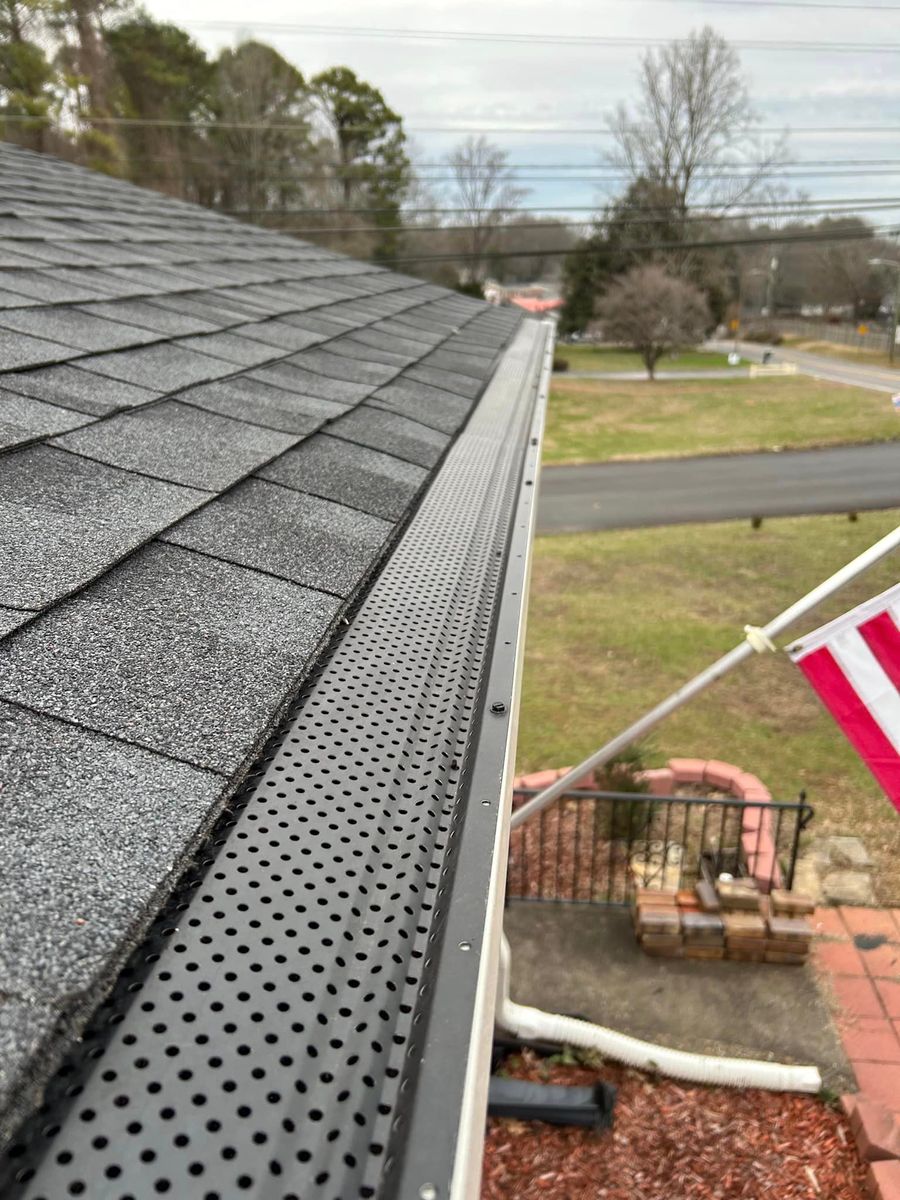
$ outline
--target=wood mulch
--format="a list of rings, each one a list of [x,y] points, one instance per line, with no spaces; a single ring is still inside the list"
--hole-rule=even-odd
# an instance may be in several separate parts
[[[614,1130],[601,1132],[496,1118],[488,1123],[481,1200],[719,1200],[866,1200],[865,1171],[857,1156],[848,1125],[843,1116],[814,1097],[683,1084],[609,1064],[598,1070],[549,1062],[527,1051],[506,1061],[504,1069],[510,1076],[542,1082],[585,1086],[601,1079],[618,1087]]]

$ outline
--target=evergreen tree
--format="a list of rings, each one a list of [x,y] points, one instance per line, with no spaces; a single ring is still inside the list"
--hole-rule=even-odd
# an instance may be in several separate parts
[[[380,91],[361,79],[345,66],[323,71],[312,79],[311,86],[318,103],[319,112],[326,122],[333,151],[333,170],[336,190],[343,208],[361,207],[373,210],[365,219],[383,231],[377,236],[373,250],[375,258],[387,260],[396,255],[401,227],[401,205],[412,180],[411,164],[405,148],[406,139],[400,116],[388,107]]]
[[[234,49],[223,50],[216,63],[213,84],[213,107],[219,126],[213,128],[210,140],[217,162],[219,200],[225,208],[241,211],[251,217],[277,211],[302,196],[313,168],[313,149],[310,125],[310,100],[302,73],[267,44],[248,40]]]
[[[54,89],[55,73],[36,37],[40,32],[46,9],[45,0],[0,0],[0,135],[5,140],[37,150],[49,148],[48,142],[51,132],[51,118],[55,102]]]
[[[118,23],[104,34],[116,75],[114,95],[116,114],[149,122],[160,121],[174,124],[122,126],[121,137],[128,158],[129,176],[133,181],[178,196],[194,198],[204,195],[205,175],[211,168],[205,157],[206,140],[201,129],[191,127],[193,122],[210,116],[210,91],[213,69],[202,49],[176,24],[155,22],[146,12],[139,12],[134,18]]]

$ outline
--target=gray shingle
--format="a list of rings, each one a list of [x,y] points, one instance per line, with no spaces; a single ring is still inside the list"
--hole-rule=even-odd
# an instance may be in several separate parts
[[[371,359],[364,361],[333,353],[327,348],[318,347],[292,356],[288,361],[303,368],[332,379],[376,386],[384,384],[394,378],[401,368],[396,365],[387,365]]]
[[[433,348],[445,338],[442,334],[411,327],[409,324],[402,324],[395,318],[388,318],[378,322],[377,328],[378,334],[382,336],[387,335],[403,340],[408,343],[414,342],[422,346]],[[390,348],[389,343],[385,342],[386,347]],[[363,336],[362,331],[359,336]]]
[[[8,311],[0,315],[0,326],[57,342],[62,345],[85,351],[104,351],[142,344],[159,339],[159,334],[132,326],[102,319],[70,307],[52,306],[46,308]],[[71,351],[56,356],[64,359]]]
[[[345,335],[328,343],[327,349],[330,354],[349,358],[367,363],[379,363],[389,366],[395,367],[398,371],[418,360],[420,354],[412,355],[393,352],[381,347],[375,347],[363,344],[354,339],[352,335]]]
[[[465,420],[471,410],[473,402],[467,398],[406,378],[401,377],[373,394],[366,403],[410,418],[449,434],[454,433]]]
[[[238,366],[254,366],[279,358],[279,351],[274,347],[247,337],[238,336],[230,331],[181,338],[177,344],[183,348],[193,350],[222,359]]]
[[[380,325],[353,331],[346,336],[346,340],[355,342],[366,348],[379,349],[405,357],[411,362],[417,362],[432,350],[432,344],[417,341],[388,332]]]
[[[33,1081],[32,1060],[39,1062],[47,1058],[43,1048],[50,1040],[59,1020],[59,1013],[56,1007],[46,1002],[0,995],[0,1070],[0,1111],[5,1111],[8,1105],[20,1118],[27,1114],[28,1106],[38,1104],[41,1090]],[[6,873],[7,881],[16,880],[17,874]],[[15,891],[8,887],[5,893],[11,898]]]
[[[159,888],[174,878],[224,786],[221,777],[53,719],[0,702],[0,777],[4,782],[0,828],[0,874],[6,881],[27,880],[28,905],[22,905],[19,887],[0,888],[0,967],[5,991],[71,1003],[72,997],[96,982],[135,941],[142,922],[152,915]],[[6,1062],[21,1061],[28,1049],[20,1043]]]
[[[71,247],[63,244],[58,241],[44,241],[30,240],[17,243],[23,253],[28,254],[31,258],[31,262],[27,264],[18,264],[34,268],[44,268],[49,265],[60,265],[87,266],[91,265],[91,259],[85,256],[84,252],[80,252],[74,247],[85,243],[74,243]]]
[[[67,277],[66,269],[48,267],[42,270],[10,270],[4,274],[3,285],[11,291],[36,300],[62,304],[84,300],[94,300],[99,298],[98,292],[102,292],[102,286],[87,286],[89,277],[93,282],[100,273],[88,268],[72,270],[72,277]]]
[[[447,390],[471,399],[477,398],[483,389],[484,381],[455,373],[445,369],[433,368],[418,365],[410,368],[404,373],[407,377]]]
[[[0,269],[7,269],[15,267],[32,268],[39,265],[35,258],[27,253],[28,242],[20,244],[11,240],[3,240],[0,244]]]
[[[35,299],[11,292],[4,289],[0,289],[0,309],[13,309],[37,305],[39,301]]]
[[[221,322],[204,319],[191,313],[174,311],[163,307],[154,300],[123,299],[80,305],[81,311],[111,320],[144,328],[162,335],[183,336],[220,329]]]
[[[397,326],[406,329],[408,336],[417,337],[428,337],[435,343],[442,341],[447,337],[459,331],[456,321],[441,317],[430,317],[420,309],[409,312],[399,312],[393,316],[393,320]]]
[[[31,337],[16,331],[7,329],[0,329],[0,371],[6,371],[58,362],[77,355],[79,351],[39,338]]]
[[[421,365],[425,367],[443,369],[482,381],[491,373],[493,358],[442,349],[438,349],[426,357]]]
[[[147,301],[162,310],[188,317],[195,317],[205,321],[215,328],[220,329],[245,321],[252,314],[245,308],[233,304],[227,305],[211,298],[209,293],[193,293],[177,295],[158,295]]]
[[[44,446],[35,446],[4,456],[0,480],[0,604],[38,610],[101,574],[124,555],[197,506],[205,497],[204,493],[136,476]]]
[[[404,514],[427,477],[427,472],[422,468],[363,446],[318,434],[259,471],[261,477],[389,519],[397,520]]]
[[[183,349],[171,342],[164,342],[132,350],[127,350],[85,358],[79,364],[84,368],[112,378],[137,384],[146,379],[152,379],[157,387],[165,393],[187,387],[195,383],[234,373],[234,365],[191,350]]]
[[[341,602],[321,593],[169,545],[155,544],[145,548],[94,585],[11,638],[0,666],[0,696],[217,771],[232,774],[262,741],[272,719],[319,649]]]
[[[329,426],[329,435],[343,438],[391,454],[420,466],[431,467],[437,463],[449,441],[449,436],[415,421],[388,411],[363,405],[344,415]]]
[[[54,444],[105,463],[177,483],[213,491],[220,491],[294,444],[296,436],[263,428],[173,401],[165,401],[149,408],[120,415],[57,438]]]
[[[40,437],[62,433],[84,424],[90,419],[85,415],[0,389],[0,450]]]
[[[217,413],[290,433],[306,433],[346,411],[347,406],[331,401],[294,394],[247,377],[241,376],[197,386],[177,395],[177,399]]]
[[[311,396],[347,403],[357,402],[365,398],[373,389],[375,385],[356,383],[332,379],[305,370],[287,361],[283,361],[269,366],[250,371],[249,377],[300,395]]]
[[[167,531],[164,540],[213,555],[244,566],[260,569],[300,584],[346,596],[370,570],[393,526],[377,517],[273,483],[252,478]]]
[[[291,325],[300,330],[319,335],[316,341],[348,333],[348,322],[334,319],[330,314],[331,310],[328,310],[297,314],[286,314],[278,323],[282,325]],[[290,347],[296,350],[303,349],[301,345]]]
[[[55,404],[84,413],[103,415],[119,409],[143,405],[160,396],[160,392],[109,379],[68,363],[50,368],[0,375],[0,388]]]
[[[232,332],[282,351],[286,353],[299,351],[316,344],[322,340],[324,336],[321,332],[275,319],[239,325]],[[277,353],[270,353],[269,358],[277,358]]]
[[[10,608],[4,606],[0,606],[0,638],[7,635],[31,617],[32,613],[25,611],[21,611]]]

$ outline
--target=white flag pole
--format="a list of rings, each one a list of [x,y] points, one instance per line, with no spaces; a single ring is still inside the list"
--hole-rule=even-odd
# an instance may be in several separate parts
[[[900,525],[868,549],[762,627],[746,626],[744,640],[634,723],[532,799],[512,813],[511,828],[517,827],[571,789],[586,773],[606,763],[626,747],[646,734],[669,715],[754,653],[775,649],[773,639],[831,595],[873,565],[900,545]]]

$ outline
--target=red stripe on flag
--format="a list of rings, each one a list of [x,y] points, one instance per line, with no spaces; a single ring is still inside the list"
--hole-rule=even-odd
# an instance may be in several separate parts
[[[895,688],[900,689],[900,631],[891,613],[885,611],[859,625],[859,632]]]
[[[849,682],[829,649],[822,647],[801,659],[798,664],[851,743],[860,755],[896,808],[900,811],[900,756]]]

